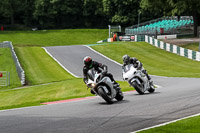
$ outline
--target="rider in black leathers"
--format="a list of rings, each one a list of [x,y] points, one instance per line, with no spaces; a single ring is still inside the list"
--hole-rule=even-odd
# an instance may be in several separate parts
[[[107,76],[109,77],[115,86],[119,86],[119,85],[114,79],[112,74],[111,73],[107,73],[107,66],[101,63],[99,63],[95,61],[93,61],[91,57],[87,56],[86,56],[83,61],[84,62],[83,73],[83,79],[86,85],[88,82],[88,71],[93,68],[100,73],[102,73],[102,75]],[[95,93],[91,91],[92,95],[93,94]]]

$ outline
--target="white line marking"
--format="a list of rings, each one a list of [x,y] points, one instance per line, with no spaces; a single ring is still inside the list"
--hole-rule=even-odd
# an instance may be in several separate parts
[[[200,113],[197,114],[185,117],[178,119],[168,122],[157,125],[150,127],[139,130],[132,132],[129,133],[135,133],[146,130],[158,127],[164,126],[178,121],[190,118],[198,116],[200,116]]]
[[[160,88],[161,88],[163,87],[159,85],[155,85],[157,89]]]
[[[75,75],[66,68],[55,58],[51,55],[45,47],[41,47],[46,51],[47,55],[48,53],[50,57],[51,56],[61,67],[73,76],[77,78],[81,78],[79,76]]]
[[[82,45],[85,46],[94,52],[98,54],[111,61],[121,66],[123,65],[113,60],[102,54],[98,52],[90,47],[86,45]]]

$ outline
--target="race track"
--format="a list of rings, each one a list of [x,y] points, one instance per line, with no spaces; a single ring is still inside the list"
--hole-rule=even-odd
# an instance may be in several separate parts
[[[116,80],[122,80],[122,75],[121,66],[109,60],[104,57],[93,51],[89,48],[85,46],[81,45],[76,45],[78,46],[62,46],[50,47],[46,47],[47,51],[54,57],[68,70],[78,77],[82,77],[83,75],[83,69],[84,63],[83,65],[83,60],[85,56],[89,56],[95,60],[95,61],[100,62],[107,65],[108,67],[108,72],[112,73],[114,76]]]
[[[106,104],[100,97],[95,97],[92,99],[75,101],[73,102],[68,102],[60,104],[53,104],[44,106],[40,106],[17,109],[2,111],[0,111],[0,128],[2,133],[30,133],[28,132],[37,133],[113,133],[126,133],[131,132],[152,126],[184,117],[195,114],[200,113],[200,86],[199,88],[200,79],[190,78],[169,78],[156,76],[152,76],[154,83],[162,87],[156,89],[155,93],[152,94],[138,95],[135,91],[126,93],[123,101],[115,103],[111,105]],[[60,63],[77,76],[81,78],[83,64],[82,60],[85,55],[88,55],[108,65],[110,72],[114,74],[116,80],[121,80],[121,68],[119,64],[112,62],[84,46],[62,46],[58,47],[47,47],[48,52],[56,58]]]

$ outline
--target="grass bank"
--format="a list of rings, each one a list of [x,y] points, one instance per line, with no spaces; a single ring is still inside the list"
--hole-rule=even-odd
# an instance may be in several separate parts
[[[85,88],[87,88],[82,79],[74,77],[67,72],[56,62],[47,54],[43,48],[39,47],[16,47],[15,50],[17,54],[21,64],[26,73],[27,85],[38,85],[36,86],[26,86],[22,88],[12,89],[0,89],[0,109],[6,109],[24,107],[36,105],[40,105],[40,103],[59,100],[75,98],[80,97],[91,96],[90,91]],[[124,91],[133,90],[133,88],[129,86],[126,82],[119,82]]]
[[[48,83],[52,82],[61,81],[68,79],[74,79],[74,77],[68,73],[56,62],[47,54],[43,48],[39,47],[16,47],[15,50],[22,66],[26,74],[26,84],[28,85],[32,85]]]
[[[76,98],[80,97],[93,96],[87,88],[82,79],[78,78],[79,79],[70,79],[63,81],[58,82],[44,85],[29,87],[19,89],[11,90],[6,90],[0,91],[0,98],[1,96],[0,103],[0,110],[5,109],[15,108],[31,106],[40,105],[44,102],[54,101],[67,99]],[[126,82],[119,82],[121,87],[123,88],[122,91],[126,91],[133,90],[133,88],[129,86]]]
[[[0,37],[0,42],[5,41],[12,41],[14,45],[14,47],[19,46],[42,46],[40,47],[47,46],[52,46],[69,45],[88,44],[92,44],[98,42],[96,41],[102,40],[108,37],[108,30],[106,29],[66,29],[64,30],[48,30],[28,31],[5,31],[1,32]]]
[[[131,57],[135,57],[140,60],[145,68],[150,74],[155,75],[165,76],[172,77],[196,77],[200,78],[200,62],[194,61],[166,51],[160,49],[152,46],[147,43],[143,42],[121,42],[121,43],[105,45],[96,46],[92,46],[95,50],[116,61],[120,63],[122,63],[122,57],[125,53],[126,54],[130,55]]]

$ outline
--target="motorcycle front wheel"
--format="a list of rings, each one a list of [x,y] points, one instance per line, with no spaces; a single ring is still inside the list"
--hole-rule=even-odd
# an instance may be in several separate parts
[[[134,81],[133,80],[132,85],[135,89],[140,95],[144,94],[144,89],[142,85],[138,85],[136,81]]]
[[[107,94],[101,86],[98,88],[98,93],[108,104],[112,104],[114,102],[112,100]]]
[[[148,93],[153,93],[155,90],[155,88],[153,84],[148,91],[150,92]]]

